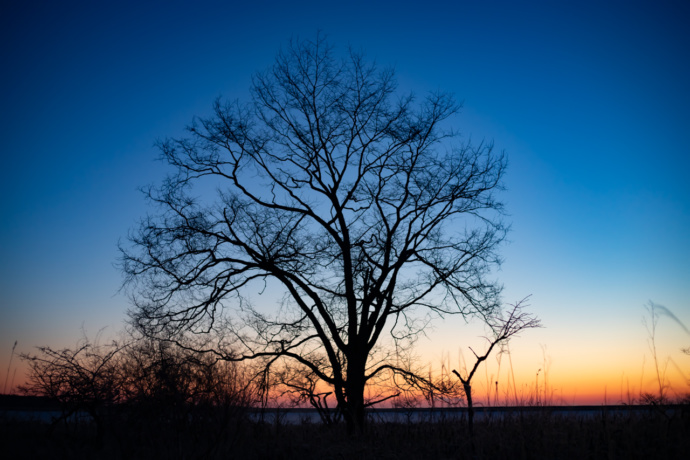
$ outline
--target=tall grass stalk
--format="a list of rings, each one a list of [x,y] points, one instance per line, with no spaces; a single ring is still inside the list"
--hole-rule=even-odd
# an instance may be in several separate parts
[[[4,385],[3,394],[7,394],[7,385],[13,359],[18,342],[16,339],[12,348],[11,356],[9,361],[7,373],[6,378]],[[13,385],[14,380],[14,376],[12,382]],[[15,372],[16,374],[16,369]]]
[[[643,320],[648,333],[648,345],[650,349],[654,363],[654,367],[658,388],[658,394],[659,402],[663,402],[665,398],[666,388],[666,372],[668,361],[664,364],[663,369],[660,368],[656,346],[656,329],[660,315],[657,304],[651,301],[649,301],[646,307],[650,317],[650,322],[648,322],[646,316]]]
[[[10,391],[12,391],[14,387],[14,383],[16,375],[17,369],[16,367],[14,370],[12,379],[10,383]]]
[[[513,391],[515,403],[516,406],[518,402],[518,396],[516,383],[513,364],[512,361],[512,355],[509,348],[509,344],[510,343],[506,344],[506,348],[509,361],[511,377],[512,381]]]

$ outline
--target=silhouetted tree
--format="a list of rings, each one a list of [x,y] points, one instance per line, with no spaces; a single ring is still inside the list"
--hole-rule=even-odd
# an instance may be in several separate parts
[[[188,137],[160,142],[162,157],[176,170],[159,186],[146,191],[161,212],[145,219],[130,238],[133,245],[122,250],[122,265],[135,307],[132,319],[148,331],[171,327],[195,332],[222,331],[225,340],[203,350],[228,360],[263,360],[274,367],[287,359],[330,386],[351,432],[363,428],[366,384],[396,373],[412,374],[400,364],[399,352],[406,350],[433,318],[448,314],[489,315],[499,308],[500,286],[488,278],[498,260],[496,250],[506,233],[500,218],[503,205],[494,198],[506,166],[503,154],[495,154],[491,144],[462,142],[446,123],[460,108],[451,95],[437,91],[421,99],[399,93],[392,69],[379,70],[354,51],[339,61],[321,35],[314,41],[296,41],[278,55],[272,68],[254,76],[249,104],[215,102],[213,116],[198,119],[190,126]],[[249,296],[263,291],[284,293],[279,309],[268,311],[253,305]],[[235,352],[224,351],[231,344]]]
[[[141,337],[137,331],[130,331],[130,342],[123,352],[120,364],[126,403],[121,410],[126,422],[124,433],[128,439],[122,446],[136,446],[149,445],[160,451],[160,456],[170,456],[166,449],[176,447],[156,445],[161,431],[187,437],[188,442],[194,445],[197,453],[205,458],[222,444],[232,443],[240,433],[237,427],[247,420],[248,410],[255,402],[255,386],[239,363],[220,361],[210,355],[196,352],[190,348],[190,337],[177,336],[175,342],[163,335],[156,337]],[[137,456],[135,452],[124,452],[127,457]],[[186,345],[180,347],[176,342]]]
[[[163,445],[164,434],[174,433],[185,436],[196,452],[206,458],[218,448],[234,443],[240,435],[240,426],[247,420],[248,410],[256,401],[256,385],[240,363],[219,361],[216,357],[196,352],[188,346],[183,347],[174,342],[187,345],[198,340],[178,335],[175,342],[165,337],[143,337],[130,329],[121,340],[103,344],[97,339],[93,341],[84,336],[75,347],[56,350],[49,347],[38,347],[38,353],[20,355],[29,365],[28,382],[19,389],[26,394],[46,397],[59,403],[62,413],[53,422],[51,430],[63,421],[68,426],[88,428],[91,421],[95,427],[99,446],[103,447],[106,433],[122,450],[121,454],[126,458],[137,457],[140,448],[150,449],[166,457],[173,456],[180,445]]]
[[[319,377],[313,372],[301,366],[290,366],[291,363],[287,363],[274,373],[274,384],[278,389],[278,397],[287,397],[294,404],[298,406],[307,403],[316,410],[325,426],[330,426],[340,420],[342,414],[337,409],[337,407],[329,406],[329,397],[333,400],[333,391],[325,391],[322,387],[323,383]]]
[[[212,356],[194,351],[188,338],[178,336],[174,341],[167,337],[142,337],[133,332],[120,363],[122,371],[127,401],[131,403],[141,403],[158,406],[172,412],[175,407],[230,404],[247,406],[251,404],[252,386],[247,374],[235,363],[221,362]]]
[[[474,412],[471,381],[480,364],[485,361],[492,352],[496,346],[502,346],[513,336],[526,329],[541,327],[541,322],[535,316],[523,311],[524,299],[518,302],[509,310],[503,314],[492,316],[486,318],[486,323],[491,330],[491,337],[486,337],[489,345],[485,352],[480,356],[475,351],[470,348],[476,359],[470,371],[466,373],[466,377],[463,377],[456,369],[452,372],[459,378],[462,383],[468,407],[468,429],[472,445],[474,451],[474,433],[473,424]]]
[[[81,412],[87,413],[93,420],[96,427],[99,444],[103,442],[108,414],[115,403],[122,401],[123,391],[119,359],[124,346],[114,341],[104,345],[100,344],[98,339],[91,341],[84,335],[75,347],[56,350],[46,346],[38,347],[38,354],[21,354],[20,357],[29,363],[28,382],[19,389],[25,394],[47,397],[60,403],[63,415],[54,422],[65,421]]]

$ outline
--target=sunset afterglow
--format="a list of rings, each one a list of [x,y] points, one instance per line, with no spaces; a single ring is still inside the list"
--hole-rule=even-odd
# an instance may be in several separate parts
[[[321,30],[339,57],[357,49],[381,68],[394,66],[400,92],[412,91],[420,101],[432,91],[453,93],[464,107],[445,123],[459,132],[459,138],[506,152],[505,188],[496,195],[506,204],[502,218],[511,230],[497,251],[504,262],[489,275],[503,286],[502,301],[508,305],[526,298],[526,310],[538,317],[543,327],[523,331],[487,359],[473,379],[476,405],[617,405],[639,402],[646,394],[680,398],[690,390],[690,291],[690,153],[688,149],[690,59],[689,8],[684,2],[519,2],[390,3],[344,2],[333,4],[309,1],[294,6],[287,2],[203,2],[199,4],[71,2],[15,3],[2,6],[3,111],[0,250],[0,377],[3,393],[17,393],[26,380],[27,364],[18,357],[40,346],[72,347],[83,334],[106,341],[121,336],[132,304],[125,291],[118,247],[153,209],[139,189],[160,183],[171,170],[154,144],[164,138],[186,136],[185,128],[198,117],[211,116],[214,99],[251,101],[252,75],[269,67],[291,38],[312,39]],[[417,365],[433,375],[465,370],[487,346],[487,330],[479,318],[433,315],[413,348]],[[250,298],[257,310],[276,312],[283,292],[259,286]],[[650,301],[663,307],[651,328]]]

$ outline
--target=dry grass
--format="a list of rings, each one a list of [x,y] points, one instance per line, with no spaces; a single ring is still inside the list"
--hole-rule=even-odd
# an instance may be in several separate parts
[[[53,427],[36,422],[19,422],[9,420],[6,415],[0,422],[0,436],[5,458],[143,458],[191,459],[195,458],[234,459],[413,459],[685,459],[690,458],[690,405],[677,405],[672,412],[665,412],[658,407],[650,407],[646,410],[625,412],[603,410],[595,415],[557,414],[546,408],[542,410],[517,410],[501,417],[486,417],[475,422],[476,452],[472,454],[465,421],[448,419],[440,422],[402,423],[370,423],[364,436],[348,437],[342,425],[328,428],[318,424],[283,424],[251,422],[243,412],[208,415],[204,417],[161,420],[144,413],[122,413],[111,421],[105,441],[99,446],[92,425],[85,423],[59,424]]]

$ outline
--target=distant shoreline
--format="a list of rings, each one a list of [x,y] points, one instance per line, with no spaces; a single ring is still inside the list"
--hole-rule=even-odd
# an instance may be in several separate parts
[[[627,411],[638,411],[642,409],[653,409],[661,407],[671,409],[683,406],[683,404],[672,403],[659,405],[641,404],[633,404],[619,403],[621,404],[555,405],[474,406],[475,413],[529,412],[537,412],[547,410],[554,412],[587,412],[609,410],[618,412]],[[61,402],[42,396],[8,395],[0,395],[0,411],[12,411],[16,410],[27,411],[60,410]],[[463,406],[455,407],[442,406],[440,407],[415,407],[405,408],[379,407],[368,408],[367,412],[371,414],[402,414],[411,413],[422,414],[438,412],[450,414],[461,414],[467,412],[467,407]],[[252,413],[276,413],[297,414],[301,413],[318,414],[317,409],[310,407],[284,407],[276,406],[263,408],[253,407],[247,409]]]

